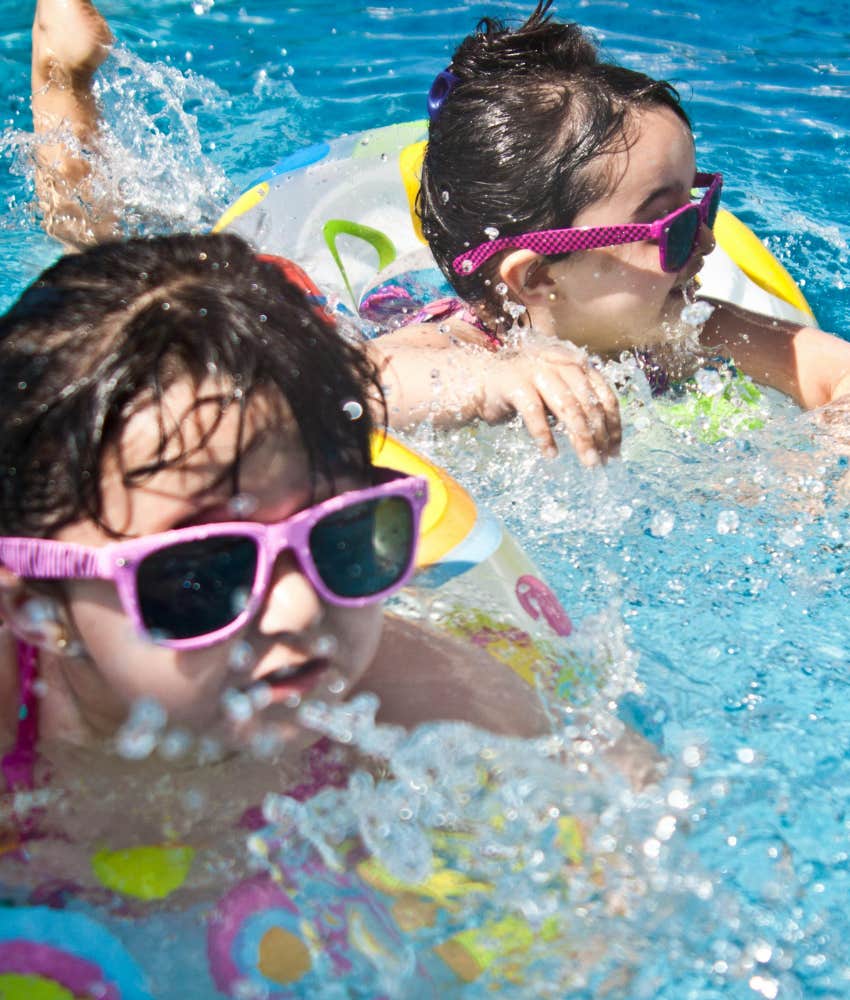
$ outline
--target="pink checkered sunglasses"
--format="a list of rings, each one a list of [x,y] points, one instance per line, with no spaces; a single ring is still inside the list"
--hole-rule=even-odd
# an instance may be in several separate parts
[[[378,602],[401,588],[412,575],[421,514],[427,500],[427,480],[384,469],[375,469],[378,485],[342,493],[275,523],[236,522],[203,524],[96,547],[25,537],[0,537],[0,563],[21,577],[36,579],[102,579],[114,581],[123,609],[140,633],[160,645],[185,650],[204,648],[230,638],[258,612],[268,590],[277,555],[290,549],[318,595],[330,605],[360,607]]]
[[[493,255],[505,249],[529,249],[544,256],[587,250],[648,240],[658,240],[661,267],[665,272],[677,273],[688,263],[697,246],[701,224],[713,228],[719,206],[723,176],[719,173],[697,173],[694,180],[694,189],[708,188],[701,200],[681,207],[664,217],[649,224],[627,224],[612,226],[564,228],[527,233],[490,240],[456,257],[452,264],[455,272],[464,275],[471,274]]]

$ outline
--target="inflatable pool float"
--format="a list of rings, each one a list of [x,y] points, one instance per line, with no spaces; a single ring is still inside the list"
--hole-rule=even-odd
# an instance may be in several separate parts
[[[427,122],[417,121],[381,127],[308,147],[279,160],[248,187],[218,221],[215,230],[235,230],[262,251],[291,257],[304,267],[322,289],[357,311],[366,293],[394,271],[405,270],[411,261],[416,271],[431,271],[430,281],[439,286],[443,280],[427,250],[414,207],[426,142]],[[813,312],[789,273],[744,223],[722,208],[714,228],[718,247],[706,260],[699,279],[704,296],[738,305],[762,315],[815,326]]]

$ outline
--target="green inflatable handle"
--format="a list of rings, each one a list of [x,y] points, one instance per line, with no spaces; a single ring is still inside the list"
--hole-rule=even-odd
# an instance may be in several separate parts
[[[356,311],[359,304],[352,290],[346,271],[336,244],[337,237],[342,234],[356,237],[371,245],[378,255],[378,270],[382,270],[397,258],[397,250],[392,241],[382,232],[366,225],[347,220],[333,219],[326,222],[323,227],[323,234],[325,241],[342,277]]]

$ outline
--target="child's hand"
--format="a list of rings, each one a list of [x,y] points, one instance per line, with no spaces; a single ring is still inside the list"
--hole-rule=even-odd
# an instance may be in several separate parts
[[[497,349],[475,328],[453,318],[441,324],[419,324],[405,327],[371,341],[365,349],[380,371],[386,406],[386,417],[392,429],[407,430],[426,420],[438,428],[462,426],[480,418],[494,424],[519,414],[542,451],[548,455],[558,454],[549,418],[561,423],[583,465],[597,465],[620,452],[621,432],[619,405],[616,395],[579,347],[553,339],[524,341],[521,350]],[[385,417],[382,406],[376,403],[376,419]]]
[[[558,453],[549,419],[550,415],[563,427],[582,464],[589,466],[598,465],[619,454],[622,434],[618,399],[600,373],[593,367],[584,351],[567,344],[553,343],[542,347],[524,346],[521,354],[504,353],[489,358],[480,391],[479,416],[491,424],[515,413],[521,416],[530,434],[544,453],[551,456]]]

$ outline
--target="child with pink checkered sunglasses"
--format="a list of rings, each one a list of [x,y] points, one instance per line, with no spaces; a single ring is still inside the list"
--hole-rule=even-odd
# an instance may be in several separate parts
[[[699,353],[684,358],[674,347],[681,331],[693,332],[694,309],[683,326],[682,310],[698,296],[697,274],[714,247],[713,226],[721,195],[722,177],[698,167],[690,123],[672,85],[603,60],[580,25],[553,20],[546,0],[515,31],[488,17],[459,45],[448,68],[438,75],[429,94],[430,129],[417,208],[433,255],[458,297],[431,305],[415,323],[375,340],[370,349],[382,367],[392,425],[405,428],[426,419],[445,427],[480,419],[496,422],[518,414],[546,454],[557,451],[551,423],[561,424],[584,465],[595,465],[618,453],[621,437],[619,400],[599,370],[602,362],[630,354],[661,384],[670,365],[686,376],[705,358],[725,357],[756,382],[780,389],[806,408],[820,407],[850,392],[850,343],[810,326],[769,319],[717,301],[699,329]]]

